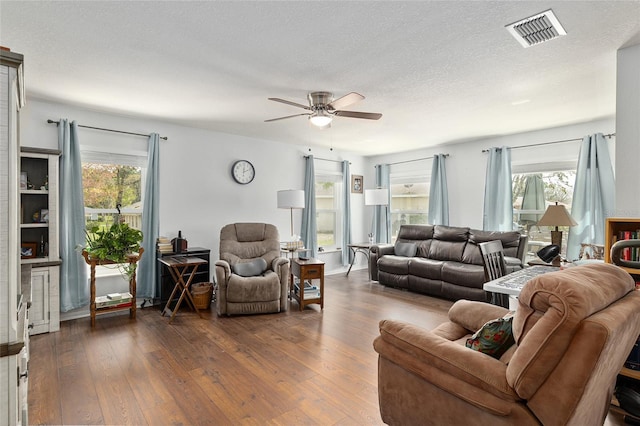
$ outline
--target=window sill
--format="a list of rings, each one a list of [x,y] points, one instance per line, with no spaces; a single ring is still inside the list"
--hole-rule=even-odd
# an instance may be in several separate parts
[[[325,250],[320,252],[319,250],[318,255],[334,253],[341,253],[342,251],[342,249],[328,249],[330,250]]]

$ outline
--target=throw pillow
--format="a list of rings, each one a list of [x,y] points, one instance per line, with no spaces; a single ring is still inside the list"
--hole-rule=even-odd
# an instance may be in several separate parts
[[[498,359],[515,343],[512,331],[512,322],[513,316],[509,313],[507,317],[499,318],[487,322],[470,338],[466,342],[466,347],[486,354]]]
[[[262,274],[267,268],[267,263],[265,259],[261,258],[256,258],[249,261],[243,261],[239,262],[232,266],[232,269],[235,274],[245,277],[257,276]]]
[[[417,249],[417,245],[414,243],[407,243],[399,242],[395,244],[394,252],[396,256],[412,257],[416,255]]]

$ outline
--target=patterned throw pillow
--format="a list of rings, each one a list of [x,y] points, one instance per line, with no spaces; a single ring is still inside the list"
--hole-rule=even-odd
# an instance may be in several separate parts
[[[477,351],[482,352],[497,359],[501,357],[515,342],[512,331],[512,322],[513,316],[510,314],[506,314],[509,316],[488,321],[487,323],[470,338],[466,342],[466,347],[470,348]]]

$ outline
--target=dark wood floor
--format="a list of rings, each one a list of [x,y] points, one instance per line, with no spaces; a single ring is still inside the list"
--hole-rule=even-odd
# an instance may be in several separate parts
[[[153,307],[138,311],[138,320],[132,321],[125,315],[97,318],[95,330],[91,330],[89,318],[64,322],[59,332],[32,336],[29,384],[29,424],[90,424],[179,425],[208,424],[352,425],[381,424],[377,399],[377,357],[371,343],[378,334],[378,321],[385,318],[402,319],[430,329],[444,321],[451,302],[389,288],[368,280],[366,271],[352,271],[347,279],[343,274],[326,277],[325,309],[321,312],[316,304],[300,312],[294,301],[288,313],[220,318],[208,310],[203,320],[190,311],[181,311],[172,324]],[[607,425],[622,425],[620,417],[610,413]]]

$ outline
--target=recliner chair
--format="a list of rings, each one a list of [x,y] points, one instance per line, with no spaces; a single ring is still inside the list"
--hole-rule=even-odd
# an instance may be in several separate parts
[[[378,380],[379,403],[382,420],[387,424],[420,425],[470,424],[479,425],[594,425],[603,423],[608,411],[617,376],[640,333],[640,292],[636,291],[634,280],[628,273],[614,265],[602,263],[579,266],[538,276],[526,284],[519,297],[512,328],[516,343],[498,359],[466,347],[465,341],[487,321],[501,317],[509,311],[504,308],[480,302],[458,301],[449,310],[449,321],[430,331],[400,321],[384,320],[380,322],[380,335],[374,340],[374,348],[379,353]]]
[[[288,307],[289,260],[280,256],[280,245],[278,231],[274,225],[262,223],[237,223],[224,226],[220,233],[220,259],[214,264],[218,288],[216,295],[217,315],[222,315],[285,312]]]

